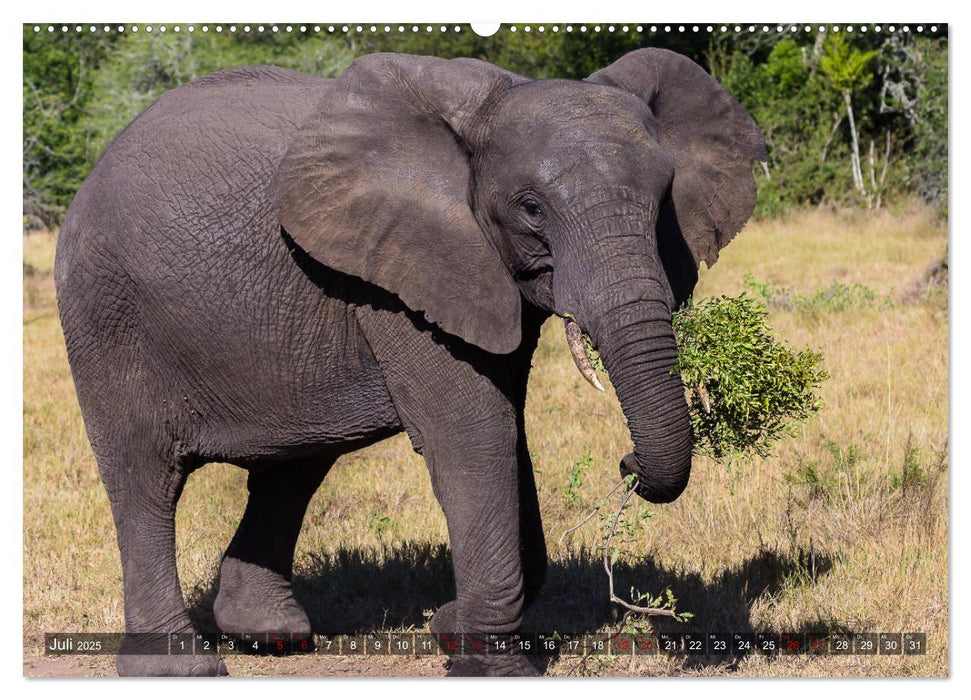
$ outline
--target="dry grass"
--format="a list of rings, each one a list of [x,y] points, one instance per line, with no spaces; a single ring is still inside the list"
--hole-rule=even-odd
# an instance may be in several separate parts
[[[792,345],[822,348],[831,378],[823,388],[824,409],[769,458],[727,467],[697,458],[690,487],[677,503],[637,507],[654,515],[634,536],[619,567],[619,591],[673,589],[681,610],[695,613],[689,627],[711,631],[926,631],[929,654],[917,657],[745,658],[735,666],[709,658],[557,660],[546,670],[551,674],[820,676],[839,675],[947,675],[947,494],[948,336],[946,298],[939,294],[906,303],[899,300],[946,248],[947,231],[919,207],[881,214],[808,212],[785,221],[754,223],[724,252],[718,265],[703,274],[697,295],[736,294],[745,274],[806,293],[840,282],[862,284],[898,302],[856,305],[844,310],[772,311],[773,328]],[[35,234],[24,239],[24,635],[30,665],[43,667],[38,647],[44,630],[113,631],[123,629],[121,573],[108,504],[85,436],[57,320],[51,274],[54,238]],[[444,519],[434,500],[423,463],[400,436],[340,460],[311,504],[298,546],[295,587],[319,632],[342,632],[360,628],[423,629],[428,612],[452,596]],[[551,572],[541,600],[527,616],[529,630],[605,631],[613,621],[597,552],[598,528],[590,524],[561,546],[556,541],[617,480],[617,463],[630,441],[614,394],[594,392],[578,377],[555,323],[547,325],[537,354],[527,409],[527,426],[550,549]],[[192,475],[177,513],[180,576],[195,619],[212,627],[213,578],[245,504],[245,473],[229,465],[213,465]],[[273,663],[240,658],[230,663],[234,673],[315,673],[311,659]],[[575,504],[568,506],[565,492],[573,463],[587,453],[593,458]],[[656,628],[675,631],[679,624],[663,619]],[[94,663],[92,673],[108,672],[108,664]]]

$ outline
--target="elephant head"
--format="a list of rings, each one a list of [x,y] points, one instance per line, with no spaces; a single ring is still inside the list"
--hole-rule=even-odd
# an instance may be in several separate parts
[[[671,313],[692,292],[701,260],[711,265],[749,217],[756,202],[751,160],[765,160],[763,135],[744,109],[700,67],[681,55],[658,49],[641,49],[582,81],[530,80],[481,61],[377,53],[357,60],[325,93],[314,114],[293,139],[277,173],[273,193],[280,223],[297,244],[321,263],[387,289],[445,331],[491,353],[511,353],[521,344],[521,300],[568,319],[567,330],[587,332],[598,347],[627,419],[634,447],[620,467],[639,476],[639,494],[655,503],[673,501],[685,488],[691,467],[691,431],[683,389],[675,372],[676,352]],[[574,350],[579,366],[587,360]]]

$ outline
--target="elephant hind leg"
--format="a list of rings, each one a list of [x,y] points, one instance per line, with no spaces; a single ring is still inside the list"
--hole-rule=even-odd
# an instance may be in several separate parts
[[[176,455],[172,449],[159,450],[149,444],[145,432],[132,434],[123,448],[97,450],[98,463],[111,505],[122,563],[126,636],[115,665],[121,676],[210,676],[227,674],[226,666],[218,656],[169,655],[167,648],[168,635],[172,633],[191,633],[195,631],[187,614],[178,578],[175,543],[175,514],[178,501],[192,465],[192,457]]]
[[[308,634],[311,630],[309,618],[293,595],[291,583],[294,552],[307,506],[332,464],[333,457],[313,462],[284,463],[251,470],[248,479],[249,499],[243,517],[223,559],[220,569],[218,594],[214,604],[214,615],[219,626],[225,633],[258,633],[267,632]]]

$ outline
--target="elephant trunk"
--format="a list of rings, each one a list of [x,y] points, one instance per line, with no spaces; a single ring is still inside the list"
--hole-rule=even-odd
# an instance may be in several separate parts
[[[638,493],[649,502],[661,503],[673,501],[684,491],[690,475],[692,451],[692,436],[688,410],[681,381],[676,371],[676,348],[668,307],[662,302],[639,302],[627,307],[609,311],[596,341],[627,421],[635,451],[622,459],[621,474],[635,473],[638,477]]]
[[[692,432],[683,387],[677,371],[677,352],[671,320],[672,291],[645,229],[657,223],[652,210],[642,217],[632,216],[629,210],[626,215],[602,217],[592,233],[596,259],[574,260],[569,273],[561,275],[558,300],[578,310],[576,316],[564,312],[569,346],[581,373],[596,387],[597,382],[582,341],[580,328],[588,332],[599,351],[624,412],[635,450],[621,461],[621,473],[638,475],[638,494],[650,502],[672,502],[683,492],[689,479],[692,454]]]

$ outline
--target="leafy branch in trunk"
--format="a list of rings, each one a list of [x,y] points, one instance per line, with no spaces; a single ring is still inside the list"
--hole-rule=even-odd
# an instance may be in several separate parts
[[[695,453],[719,459],[735,459],[752,455],[767,456],[773,444],[792,431],[794,425],[809,418],[820,409],[819,388],[828,375],[821,367],[822,353],[806,349],[796,352],[773,337],[766,321],[767,310],[761,302],[744,294],[737,297],[724,296],[689,304],[673,316],[673,324],[678,345],[678,368],[687,392],[693,431]]]
[[[753,455],[768,456],[772,445],[791,432],[795,425],[817,413],[821,405],[817,395],[822,383],[829,376],[821,366],[822,354],[808,349],[796,352],[774,338],[766,321],[767,309],[763,302],[744,293],[736,297],[723,296],[689,303],[673,315],[672,322],[677,342],[678,360],[677,370],[686,389],[693,431],[694,453],[718,459],[737,459]],[[584,341],[595,370],[605,371],[588,335],[584,334]]]

